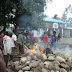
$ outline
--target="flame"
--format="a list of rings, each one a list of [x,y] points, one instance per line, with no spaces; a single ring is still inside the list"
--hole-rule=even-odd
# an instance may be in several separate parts
[[[32,55],[36,54],[36,50],[34,49],[35,50],[31,50],[30,55]]]
[[[40,51],[42,55],[44,52],[44,48],[41,48]]]
[[[38,44],[36,42],[33,46],[31,52],[30,50],[30,55],[33,55],[37,53],[37,50],[36,49],[38,48]],[[44,52],[44,48],[42,48],[44,47],[40,48],[40,53],[43,54]]]
[[[32,55],[36,54],[36,49],[38,48],[38,44],[36,42],[33,46],[31,52],[30,50],[30,55]]]

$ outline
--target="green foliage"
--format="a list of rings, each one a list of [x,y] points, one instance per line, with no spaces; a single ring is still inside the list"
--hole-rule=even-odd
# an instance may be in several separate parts
[[[0,25],[4,26],[5,27],[6,27],[6,23],[16,23],[17,24],[18,17],[23,14],[26,14],[33,17],[32,18],[33,23],[32,21],[33,27],[34,29],[35,27],[35,29],[39,27],[39,28],[42,27],[43,27],[43,22],[42,24],[43,20],[43,17],[42,12],[44,12],[44,8],[46,4],[46,0],[5,0],[0,0]],[[9,14],[10,13],[11,13],[15,15],[15,18],[10,17]],[[12,9],[15,9],[16,11],[17,12],[13,12]],[[47,0],[47,1],[51,1],[49,0]],[[34,21],[35,21],[35,22],[34,23]]]
[[[32,19],[31,23],[33,27],[33,28],[37,30],[39,28],[45,28],[46,26],[43,22],[44,15],[42,14],[38,15],[40,14],[35,13],[32,15]]]
[[[66,8],[65,9],[65,10],[63,14],[63,21],[65,21],[66,22],[68,27],[72,27],[72,15],[71,17],[72,11],[72,6],[70,5]]]

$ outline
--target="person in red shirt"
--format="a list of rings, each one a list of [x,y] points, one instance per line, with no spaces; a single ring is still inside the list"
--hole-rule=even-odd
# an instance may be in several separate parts
[[[46,53],[46,49],[48,46],[48,35],[45,31],[43,38],[43,40],[45,51]]]
[[[43,38],[43,42],[46,43],[48,43],[48,35],[49,34],[45,33]]]

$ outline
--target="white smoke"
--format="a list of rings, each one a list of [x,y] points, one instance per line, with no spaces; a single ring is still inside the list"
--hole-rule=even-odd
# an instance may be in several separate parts
[[[67,54],[72,57],[72,47],[71,47],[68,45],[59,45],[55,48],[57,49],[54,49],[54,52],[59,52],[60,53]]]

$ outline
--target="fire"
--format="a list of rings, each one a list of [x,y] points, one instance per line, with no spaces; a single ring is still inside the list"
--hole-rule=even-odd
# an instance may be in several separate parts
[[[36,42],[33,46],[31,52],[30,50],[30,55],[35,55],[37,52],[38,44]],[[43,54],[44,52],[44,48],[42,48],[44,47],[40,48],[40,53]]]
[[[44,48],[41,48],[40,51],[42,55],[44,52]]]
[[[37,53],[36,50],[38,48],[38,44],[36,42],[33,46],[31,52],[30,50],[30,55],[33,55]]]
[[[30,55],[32,55],[36,54],[36,50],[34,49],[35,50],[31,50]]]

